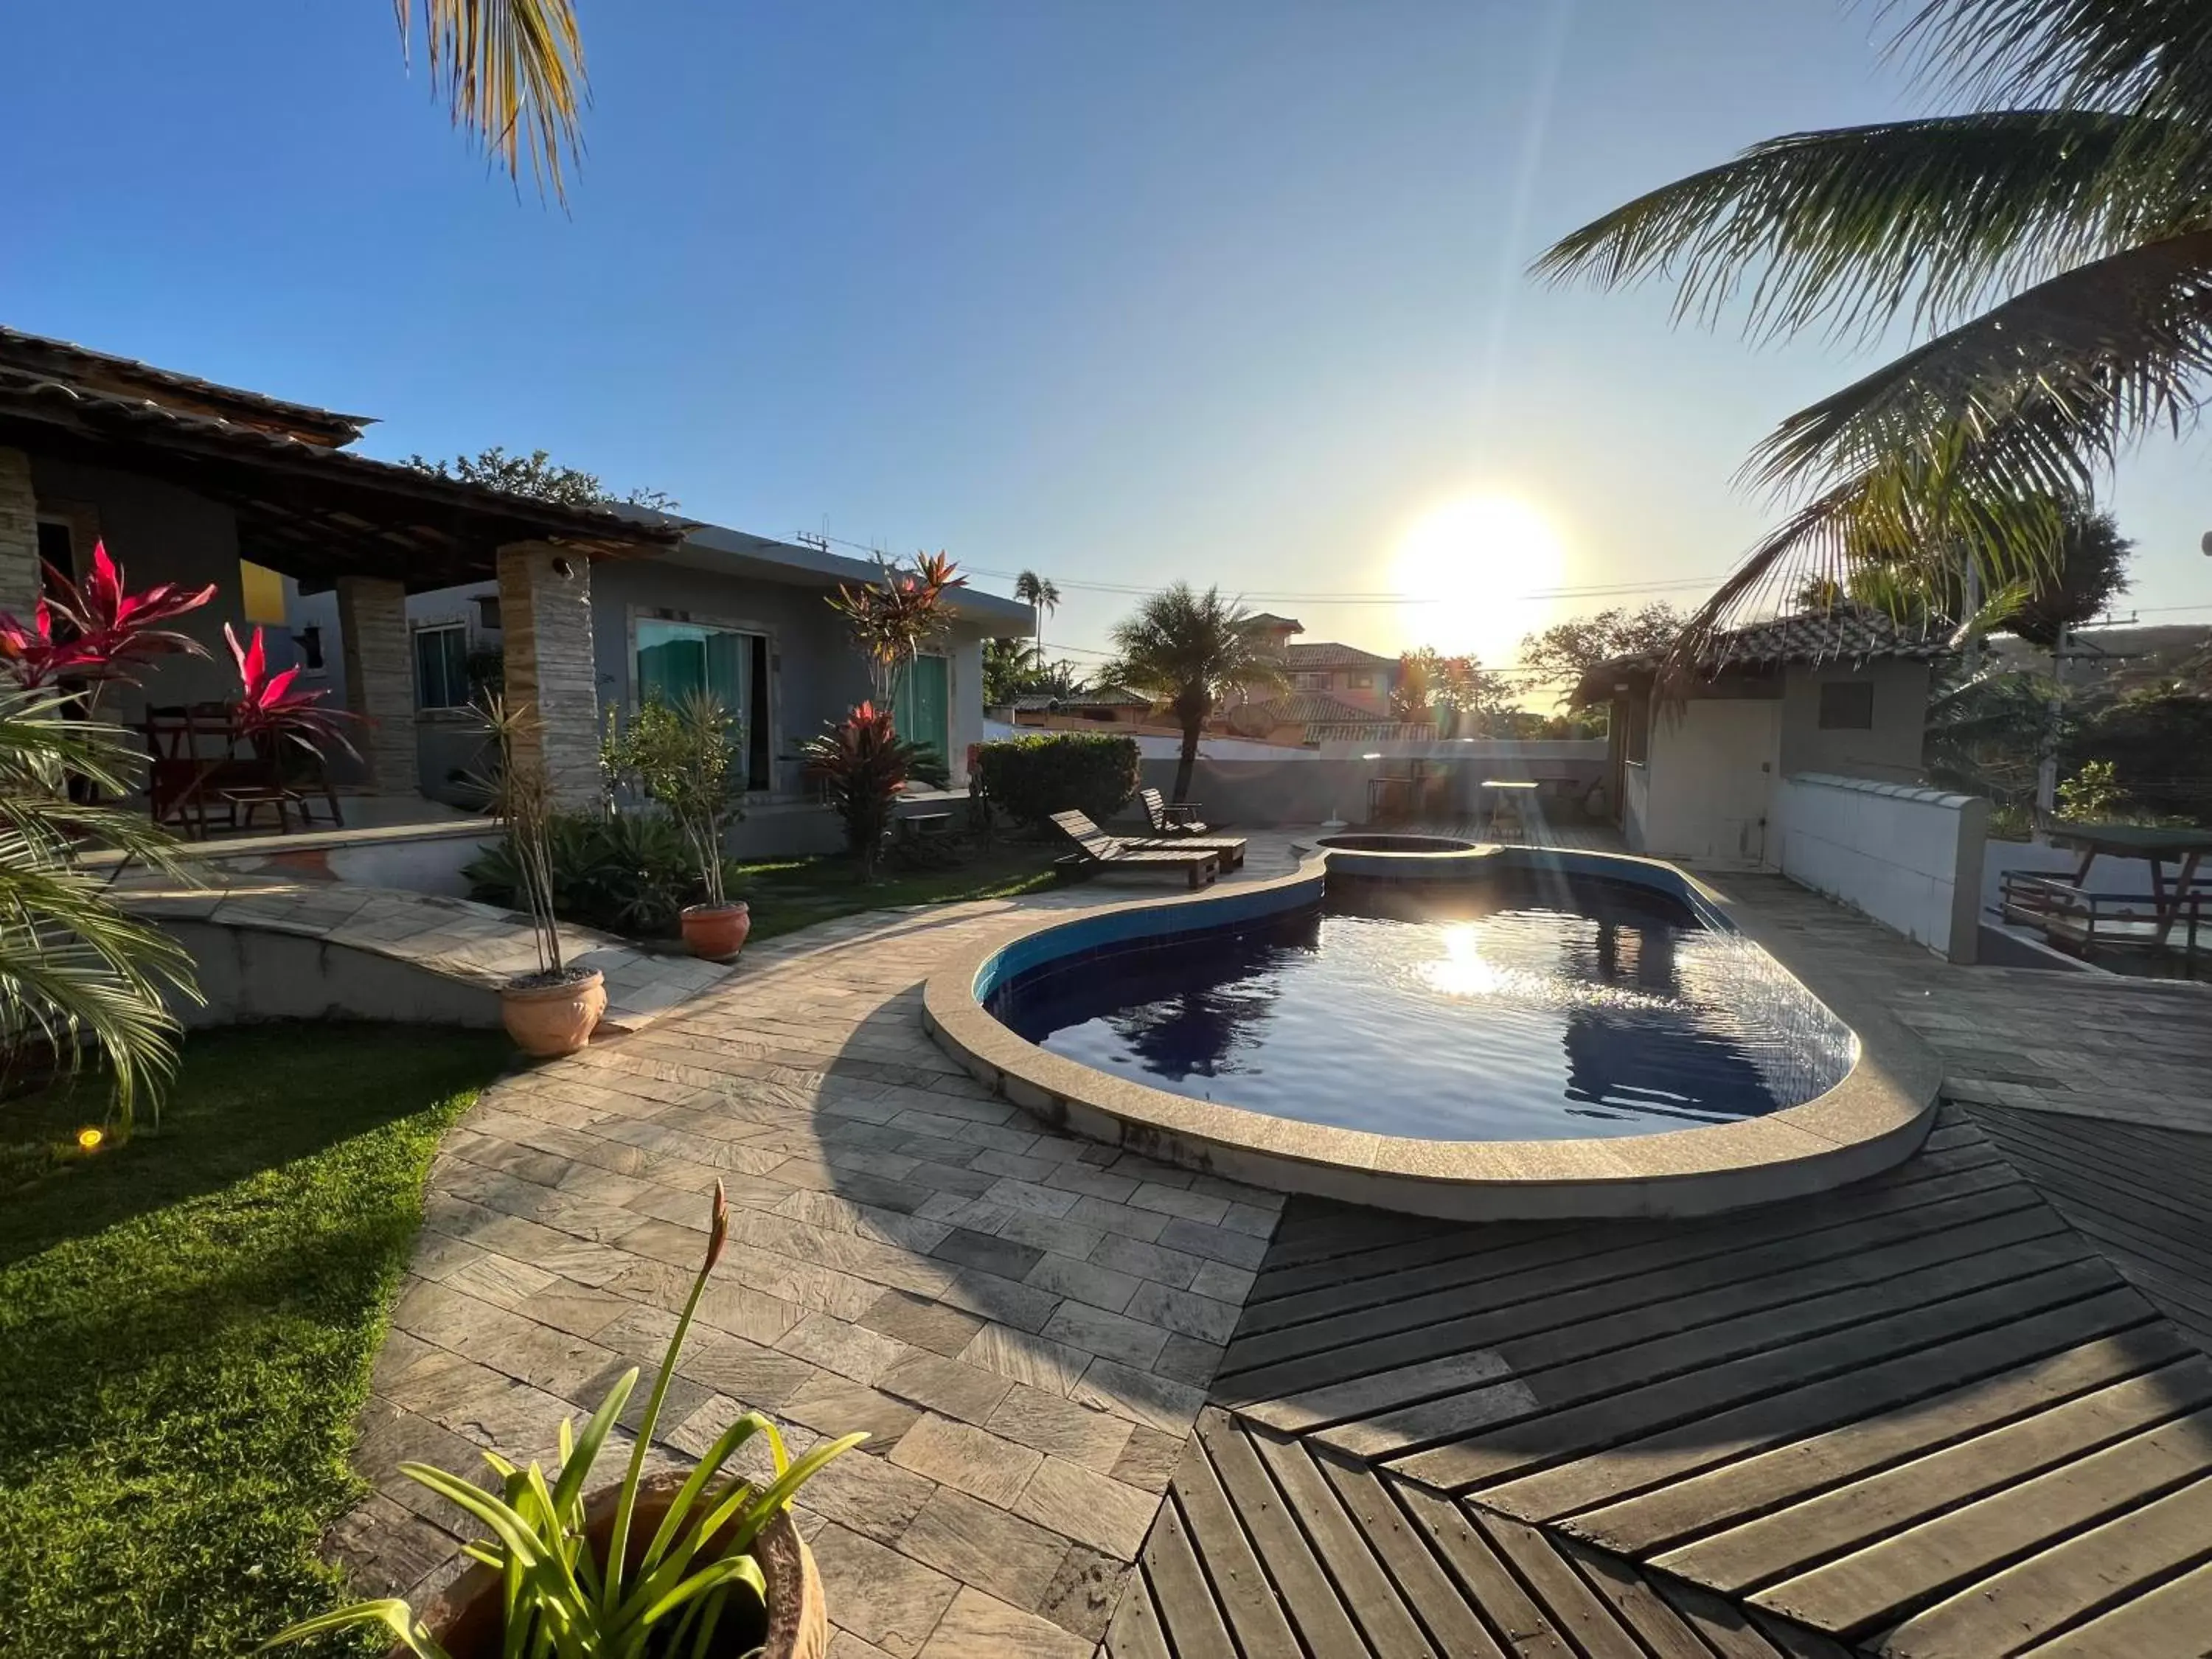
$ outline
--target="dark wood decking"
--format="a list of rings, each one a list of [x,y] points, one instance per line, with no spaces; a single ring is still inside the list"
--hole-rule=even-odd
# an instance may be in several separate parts
[[[1109,1638],[1114,1659],[1175,1654],[1821,1655],[1849,1644],[1901,1659],[1977,1659],[1986,1654],[2199,1655],[2212,1641],[2212,1360],[2160,1308],[2203,1316],[2202,1224],[2179,1245],[2170,1218],[2202,1180],[2212,1144],[2117,1149],[2118,1126],[2028,1113],[1992,1126],[2058,1202],[2056,1208],[1972,1121],[1950,1108],[1923,1152],[1896,1172],[1840,1194],[1706,1221],[1467,1227],[1298,1200],[1288,1208],[1220,1369],[1211,1410],[1146,1553],[1141,1582]]]

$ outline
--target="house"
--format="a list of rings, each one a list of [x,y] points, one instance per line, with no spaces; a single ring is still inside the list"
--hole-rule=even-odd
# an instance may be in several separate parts
[[[136,588],[166,580],[216,587],[215,599],[180,623],[210,654],[159,659],[141,687],[119,687],[100,712],[128,726],[143,726],[149,708],[222,701],[237,690],[222,629],[264,623],[291,644],[304,675],[362,720],[356,790],[412,818],[347,806],[348,821],[428,821],[422,791],[450,792],[449,774],[482,743],[463,714],[471,653],[497,650],[505,690],[542,714],[541,750],[557,799],[582,806],[598,797],[601,711],[636,705],[643,690],[704,685],[747,714],[750,777],[757,803],[805,800],[795,746],[868,693],[867,667],[826,599],[839,583],[869,579],[874,565],[806,546],[632,508],[573,507],[504,493],[352,453],[370,419],[216,383],[60,341],[0,328],[0,611],[28,617],[40,599],[45,565],[80,578],[103,538]],[[981,640],[1025,630],[1030,612],[1015,601],[962,589],[947,638],[915,669],[898,712],[908,733],[939,745],[957,777],[981,729]]]
[[[1105,686],[1066,698],[1041,696],[1019,698],[1012,708],[1012,725],[1060,730],[1086,730],[1100,725],[1156,726],[1161,722],[1152,717],[1157,705],[1152,698],[1119,687]]]
[[[1296,642],[1294,636],[1305,631],[1297,620],[1264,612],[1249,618],[1247,626],[1266,638],[1280,658],[1291,692],[1316,694],[1357,710],[1352,720],[1387,720],[1399,666],[1398,659],[1334,641]],[[1263,699],[1255,696],[1239,697],[1232,708]]]
[[[829,600],[839,586],[877,578],[876,565],[808,544],[623,507],[617,516],[676,529],[681,538],[623,563],[593,568],[589,596],[596,719],[611,709],[635,710],[649,696],[709,691],[739,718],[748,750],[750,814],[779,805],[811,804],[799,747],[870,694],[867,665]],[[500,654],[511,649],[503,589],[480,582],[418,594],[409,600],[410,648],[416,689],[418,765],[426,793],[460,799],[483,744],[469,708],[473,680],[496,671]],[[950,596],[951,626],[906,672],[893,705],[901,734],[944,756],[957,787],[965,787],[968,749],[983,738],[981,642],[1027,625],[1028,608],[1011,599],[963,587]],[[291,603],[295,634],[303,640],[335,627],[328,599],[303,592]],[[343,675],[324,643],[325,673]]]
[[[163,657],[149,667],[143,687],[120,687],[101,708],[103,717],[141,726],[149,708],[221,701],[237,690],[222,629],[280,621],[283,581],[329,592],[343,645],[314,640],[315,649],[344,653],[344,707],[362,718],[362,786],[419,806],[408,595],[470,582],[496,581],[506,619],[507,684],[550,712],[544,754],[562,793],[585,798],[595,786],[596,690],[591,671],[589,596],[594,571],[675,547],[681,526],[517,497],[352,453],[369,419],[209,381],[53,339],[0,327],[0,610],[28,617],[40,596],[46,566],[81,579],[102,539],[137,588],[167,580],[216,588],[214,599],[180,624],[210,655]]]
[[[1325,692],[1303,690],[1257,701],[1242,702],[1224,712],[1222,724],[1236,733],[1278,744],[1315,744],[1329,742],[1432,740],[1438,735],[1435,721],[1401,722],[1389,719],[1387,714]]]
[[[1607,791],[1631,849],[1658,856],[1756,865],[1774,859],[1767,834],[1778,781],[1803,775],[1901,784],[1918,781],[1932,664],[1949,653],[1942,637],[1901,627],[1878,611],[1840,609],[1766,621],[1715,635],[1676,696],[1663,695],[1660,653],[1613,659],[1586,672],[1572,695],[1576,704],[1610,706]]]

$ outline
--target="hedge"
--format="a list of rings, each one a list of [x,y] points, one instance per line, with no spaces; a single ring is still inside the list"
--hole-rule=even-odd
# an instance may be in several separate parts
[[[1056,812],[1076,810],[1101,823],[1119,811],[1137,790],[1140,750],[1133,737],[1081,732],[1056,732],[982,744],[977,750],[978,769],[986,797],[1021,822],[1042,826]]]

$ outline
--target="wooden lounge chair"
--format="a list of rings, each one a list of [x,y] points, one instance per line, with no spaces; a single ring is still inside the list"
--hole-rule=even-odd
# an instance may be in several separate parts
[[[1148,788],[1139,791],[1139,799],[1155,837],[1179,837],[1206,835],[1210,826],[1196,817],[1197,805],[1194,803],[1167,804],[1160,789]]]
[[[1070,811],[1053,815],[1052,823],[1075,844],[1076,851],[1060,862],[1071,872],[1093,872],[1103,869],[1152,868],[1184,871],[1193,889],[1212,882],[1219,873],[1221,854],[1209,847],[1128,840],[1107,835],[1082,812]]]
[[[1152,837],[1136,839],[1132,845],[1160,848],[1205,848],[1218,853],[1224,870],[1240,868],[1244,864],[1247,842],[1242,837],[1208,836],[1209,824],[1196,820],[1180,824],[1169,820],[1167,815],[1195,809],[1163,805],[1158,789],[1141,790],[1139,797],[1154,834]]]

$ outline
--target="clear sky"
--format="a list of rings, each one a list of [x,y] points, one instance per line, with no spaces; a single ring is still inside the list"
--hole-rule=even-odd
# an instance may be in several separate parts
[[[386,0],[110,0],[8,8],[0,61],[99,70],[10,78],[9,234],[0,240],[0,320],[173,368],[381,418],[364,446],[380,456],[543,447],[618,486],[657,485],[700,516],[768,534],[815,530],[902,552],[943,547],[975,571],[1049,573],[1066,591],[1048,646],[1097,652],[1133,590],[1188,576],[1377,651],[1424,642],[1503,660],[1526,627],[1626,599],[1699,599],[1774,515],[1730,483],[1737,462],[1771,422],[1871,362],[1815,341],[1756,350],[1734,333],[1668,329],[1665,294],[1539,290],[1524,267],[1548,239],[1632,195],[1776,132],[1889,117],[1919,106],[1878,52],[1875,8],[1819,0],[918,0],[583,1],[593,94],[586,161],[565,215],[488,175],[401,63]],[[2212,621],[2211,504],[2202,439],[2157,445],[2124,469],[2112,501],[2139,547],[2134,594],[2148,621]]]

